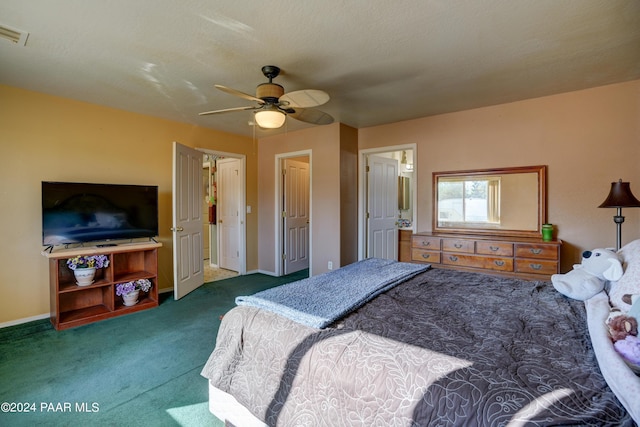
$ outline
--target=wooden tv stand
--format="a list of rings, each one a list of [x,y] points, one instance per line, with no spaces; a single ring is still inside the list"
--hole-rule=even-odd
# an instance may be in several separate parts
[[[157,252],[162,243],[132,243],[101,247],[84,247],[41,253],[49,259],[50,303],[51,322],[56,330],[66,329],[158,306]],[[68,259],[80,255],[101,255],[107,255],[110,262],[106,268],[98,269],[93,284],[83,287],[76,285],[73,272],[66,264]],[[139,302],[133,306],[124,306],[122,297],[116,295],[116,284],[139,279],[148,279],[153,283],[148,293],[140,292]]]

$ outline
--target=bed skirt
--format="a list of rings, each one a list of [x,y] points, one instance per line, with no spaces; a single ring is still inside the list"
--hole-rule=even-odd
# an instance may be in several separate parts
[[[237,427],[269,427],[257,418],[247,409],[243,406],[231,395],[215,387],[209,381],[209,411],[227,425],[230,424]]]

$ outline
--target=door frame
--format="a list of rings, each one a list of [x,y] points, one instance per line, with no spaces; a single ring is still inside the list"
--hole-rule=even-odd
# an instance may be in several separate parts
[[[309,161],[309,219],[310,223],[309,232],[309,276],[313,276],[313,217],[313,174],[312,149],[276,154],[275,157],[275,200],[274,206],[275,206],[274,218],[275,224],[275,240],[276,244],[275,259],[275,274],[278,278],[283,275],[284,267],[283,265],[282,254],[284,250],[282,215],[283,208],[283,184],[282,180],[283,160],[287,158],[302,157],[308,157]]]
[[[413,164],[414,176],[418,177],[417,150],[417,143],[410,143],[408,144],[380,147],[368,149],[362,149],[358,151],[358,168],[359,172],[358,187],[358,260],[364,259],[367,251],[367,194],[368,176],[366,168],[367,166],[367,156],[375,154],[380,154],[401,151],[413,151]],[[418,179],[413,179],[414,183],[411,187],[411,201],[413,208],[412,226],[411,229],[415,233],[417,228],[416,224],[417,212],[417,195]]]
[[[246,275],[246,210],[246,156],[241,154],[210,149],[202,148],[196,148],[196,150],[200,151],[204,154],[208,154],[237,159],[241,161],[244,172],[240,177],[240,186],[241,190],[240,201],[241,208],[239,214],[240,228],[239,239],[240,267],[239,275]],[[220,244],[217,241],[216,244]]]

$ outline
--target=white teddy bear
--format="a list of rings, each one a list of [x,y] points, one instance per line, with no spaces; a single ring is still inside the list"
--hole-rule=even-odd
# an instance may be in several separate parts
[[[620,279],[623,274],[623,270],[622,263],[617,253],[612,250],[599,248],[591,251],[584,251],[582,255],[582,260],[581,264],[575,264],[573,270],[565,274],[556,274],[552,275],[551,280],[555,289],[559,292],[566,296],[574,299],[583,301],[591,298],[603,290],[606,281],[615,281]]]

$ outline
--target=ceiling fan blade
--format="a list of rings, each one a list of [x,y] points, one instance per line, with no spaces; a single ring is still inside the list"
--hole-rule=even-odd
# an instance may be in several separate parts
[[[236,111],[251,110],[259,108],[259,107],[248,106],[246,107],[237,107],[225,109],[211,111],[203,112],[199,113],[201,116],[214,114],[230,112]]]
[[[279,98],[279,102],[285,105],[285,107],[302,108],[309,108],[322,105],[329,101],[330,97],[326,92],[319,90],[308,89],[306,90],[301,90],[288,93],[285,94]]]
[[[305,122],[318,125],[327,125],[333,123],[334,120],[332,116],[328,114],[316,109],[312,109],[296,108],[294,113],[288,114],[293,118]]]
[[[257,102],[261,104],[265,104],[263,100],[252,95],[247,94],[243,92],[230,88],[220,85],[215,85],[216,88],[220,90],[229,94],[243,98],[248,100]]]

